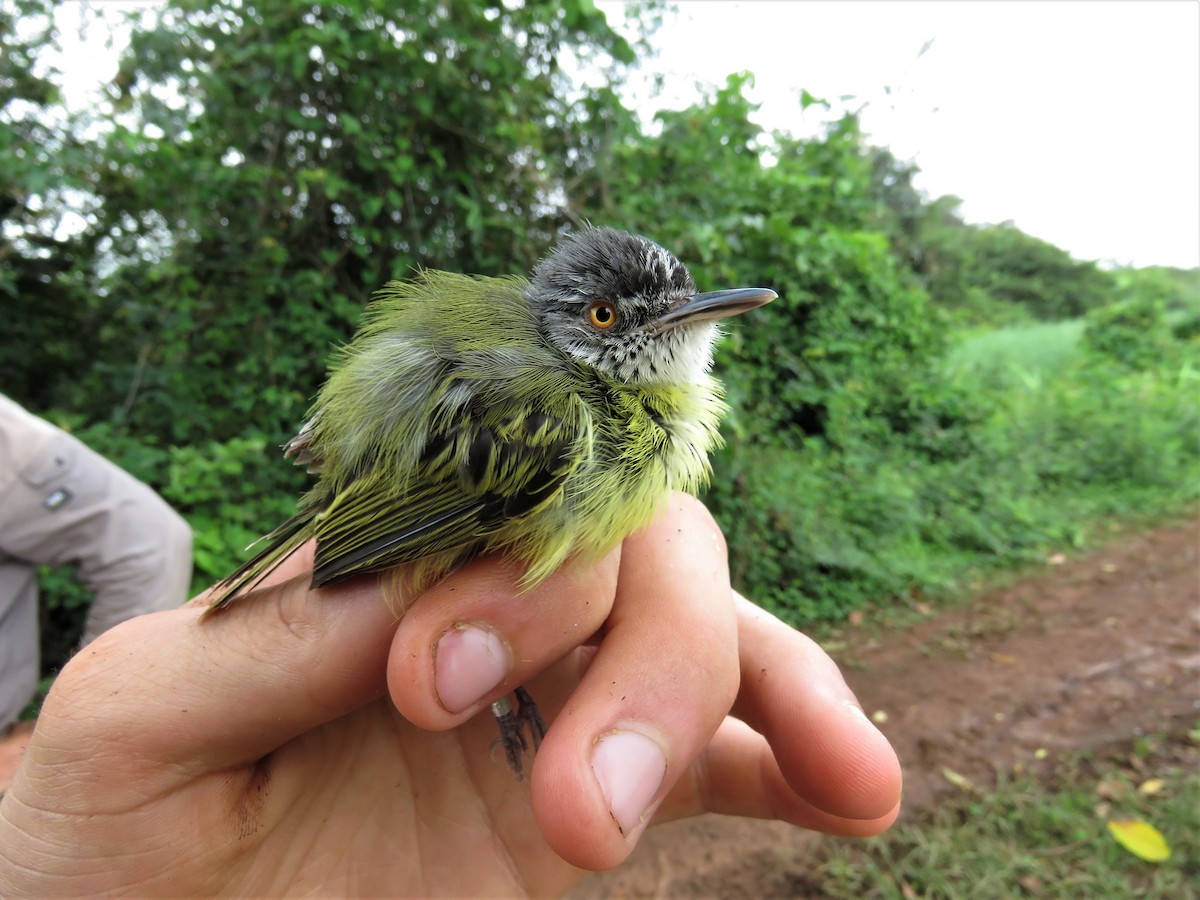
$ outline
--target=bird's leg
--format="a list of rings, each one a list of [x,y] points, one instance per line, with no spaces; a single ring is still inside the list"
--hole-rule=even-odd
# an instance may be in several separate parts
[[[519,780],[523,779],[522,753],[527,747],[518,718],[507,695],[494,702],[491,707],[500,731],[500,741],[503,745],[509,766],[514,772]]]
[[[518,703],[516,716],[521,732],[528,731],[533,743],[533,748],[535,752],[539,749],[547,729],[539,710],[531,695],[522,687],[517,687],[514,692]]]
[[[522,754],[530,748],[525,736],[527,730],[532,741],[534,753],[539,748],[546,731],[546,727],[534,700],[524,688],[518,687],[515,691],[517,705],[515,710],[508,696],[502,697],[492,704],[492,711],[497,721],[507,761],[519,780],[523,779]]]

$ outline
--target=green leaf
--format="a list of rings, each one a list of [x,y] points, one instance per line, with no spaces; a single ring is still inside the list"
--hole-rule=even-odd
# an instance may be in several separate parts
[[[828,102],[811,94],[808,90],[802,88],[800,99],[800,103],[802,110],[806,110],[812,106],[816,105],[828,110],[831,108]]]

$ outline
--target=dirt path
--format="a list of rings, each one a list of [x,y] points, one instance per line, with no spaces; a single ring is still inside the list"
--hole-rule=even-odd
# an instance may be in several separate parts
[[[954,789],[942,774],[946,768],[987,786],[998,769],[1036,765],[1036,752],[1096,748],[1200,717],[1200,524],[1199,520],[1142,534],[985,595],[966,608],[935,612],[909,629],[885,633],[851,628],[829,645],[868,714],[875,714],[898,752],[904,769],[906,815]],[[760,878],[813,839],[808,833],[781,825],[711,816],[661,827],[647,834],[625,867],[590,877],[571,895],[576,898],[677,896],[761,897],[772,893]]]

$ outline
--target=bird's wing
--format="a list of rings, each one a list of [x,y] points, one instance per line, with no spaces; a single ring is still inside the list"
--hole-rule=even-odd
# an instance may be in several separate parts
[[[530,514],[557,500],[570,473],[590,454],[590,422],[583,402],[568,402],[554,412],[528,408],[509,416],[468,417],[427,439],[418,465],[398,487],[379,474],[387,468],[379,465],[339,490],[315,521],[317,540],[313,584],[324,584],[359,573],[384,569],[435,554],[460,550],[468,557],[487,537],[509,521]]]

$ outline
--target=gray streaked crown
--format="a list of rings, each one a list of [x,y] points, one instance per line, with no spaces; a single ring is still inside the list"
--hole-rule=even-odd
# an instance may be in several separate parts
[[[680,383],[698,380],[711,365],[712,344],[718,331],[713,323],[705,322],[660,332],[653,322],[658,316],[683,304],[697,289],[688,269],[669,251],[642,236],[605,227],[588,228],[568,237],[534,268],[527,295],[542,335],[566,353],[623,383]],[[588,321],[588,308],[599,300],[614,304],[619,315],[615,326],[601,331]]]

